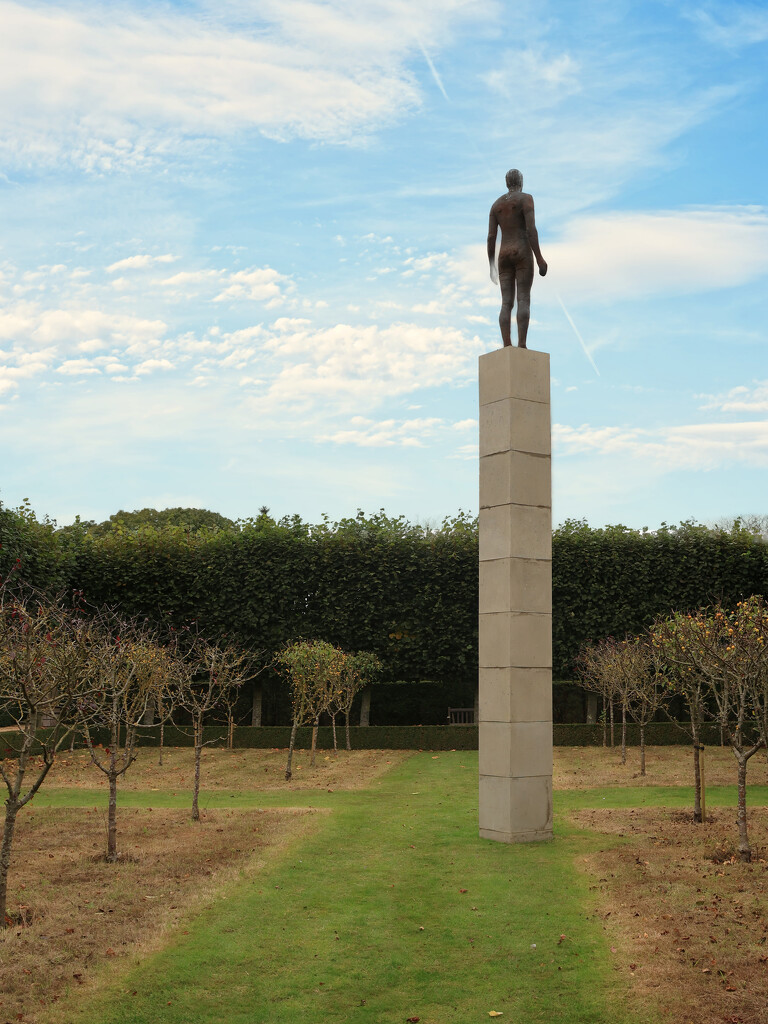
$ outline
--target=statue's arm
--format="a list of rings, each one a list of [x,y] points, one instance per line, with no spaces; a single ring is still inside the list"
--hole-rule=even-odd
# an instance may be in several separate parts
[[[535,223],[534,201],[529,197],[523,208],[527,236],[538,265],[541,276],[545,276],[547,272],[548,266],[541,253],[539,245],[538,233]]]
[[[489,219],[489,224],[487,240],[487,249],[490,271],[490,278],[494,284],[499,284],[498,272],[496,264],[496,241],[498,229],[498,222],[493,208],[491,208]]]

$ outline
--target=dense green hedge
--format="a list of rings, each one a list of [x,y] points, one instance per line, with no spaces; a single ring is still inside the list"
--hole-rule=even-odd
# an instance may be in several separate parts
[[[731,604],[747,595],[768,592],[768,545],[761,538],[736,525],[732,531],[714,530],[688,523],[677,527],[664,527],[652,533],[618,526],[595,530],[580,522],[568,522],[553,534],[553,662],[556,674],[571,676],[573,660],[584,641],[641,632],[656,616],[674,610],[684,611],[719,600]]]
[[[347,650],[371,650],[384,664],[383,682],[436,682],[440,685],[415,699],[410,686],[387,694],[387,722],[441,722],[449,706],[472,706],[477,680],[478,561],[476,520],[461,515],[432,530],[381,514],[310,526],[296,517],[275,522],[265,513],[232,529],[139,526],[129,530],[120,525],[98,535],[82,524],[56,531],[49,522],[38,523],[28,509],[13,513],[0,507],[0,576],[20,560],[20,572],[34,582],[80,589],[93,604],[118,605],[126,612],[177,625],[196,621],[207,634],[227,634],[270,653],[288,639],[323,638]],[[639,631],[657,615],[691,608],[719,599],[728,602],[768,590],[768,543],[736,524],[731,531],[714,530],[688,523],[651,532],[616,526],[597,529],[570,520],[553,534],[553,665],[555,676],[572,678],[574,658],[584,641]],[[264,678],[273,722],[288,721],[282,683],[267,674]]]
[[[252,645],[271,651],[290,638],[323,638],[347,650],[370,650],[386,664],[386,680],[475,680],[476,674],[477,612],[477,542],[473,521],[459,518],[434,533],[384,516],[347,521],[332,528],[256,521],[239,531],[186,533],[182,530],[150,530],[83,540],[72,582],[95,604],[119,602],[125,611],[180,625],[196,619],[208,632],[233,634]]]

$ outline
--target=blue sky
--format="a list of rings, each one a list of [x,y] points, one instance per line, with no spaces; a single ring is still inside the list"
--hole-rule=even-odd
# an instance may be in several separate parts
[[[311,520],[379,509],[427,522],[477,507],[477,356],[498,346],[498,292],[488,279],[485,243],[488,210],[515,165],[533,194],[548,277],[535,280],[529,346],[552,353],[553,517],[653,527],[691,517],[700,521],[766,511],[768,454],[768,226],[766,100],[768,9],[764,4],[454,0],[242,0],[50,3],[0,1],[0,497],[11,507],[27,497],[40,515],[102,519],[118,509],[196,505],[241,518],[262,506]]]

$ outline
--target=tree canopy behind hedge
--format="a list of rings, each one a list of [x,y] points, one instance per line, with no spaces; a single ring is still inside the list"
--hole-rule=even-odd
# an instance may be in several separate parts
[[[275,521],[266,511],[227,530],[203,523],[193,532],[183,525],[140,525],[95,536],[86,528],[69,527],[56,531],[50,522],[38,523],[31,514],[0,508],[0,576],[19,556],[22,572],[35,583],[78,588],[95,604],[119,605],[124,612],[178,625],[194,621],[210,636],[230,635],[261,649],[276,650],[284,641],[322,638],[344,649],[373,651],[384,664],[383,680],[476,681],[477,668],[478,553],[476,520],[462,513],[435,529],[379,514],[311,525],[294,516]],[[595,530],[582,521],[568,521],[553,534],[553,629],[555,678],[571,678],[574,659],[584,641],[639,632],[657,616],[720,600],[726,604],[768,589],[768,543],[736,522],[731,530],[713,529],[691,523],[640,531],[617,525]]]

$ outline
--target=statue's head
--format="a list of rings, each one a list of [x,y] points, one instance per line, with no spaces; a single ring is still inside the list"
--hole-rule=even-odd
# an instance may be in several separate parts
[[[506,185],[509,190],[521,191],[523,186],[523,177],[521,172],[516,169],[510,169],[506,175]]]

